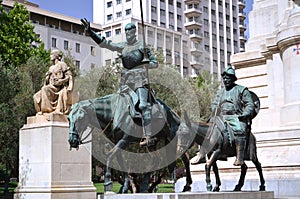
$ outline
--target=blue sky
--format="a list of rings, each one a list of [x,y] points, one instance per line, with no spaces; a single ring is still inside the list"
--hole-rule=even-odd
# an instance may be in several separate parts
[[[40,8],[45,10],[52,11],[57,13],[62,14],[80,19],[81,18],[87,18],[88,20],[92,20],[92,10],[93,0],[27,0],[33,3],[38,4]]]

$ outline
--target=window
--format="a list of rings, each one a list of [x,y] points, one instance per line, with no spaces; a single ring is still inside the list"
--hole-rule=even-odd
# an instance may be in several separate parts
[[[162,39],[162,34],[161,33],[157,33],[157,39]]]
[[[108,1],[110,2],[107,2],[107,8],[112,7],[112,1]]]
[[[166,54],[167,56],[171,56],[172,54],[170,49],[166,49]]]
[[[183,45],[184,46],[188,46],[187,43],[187,41],[185,40],[182,41]]]
[[[121,11],[119,12],[116,13],[117,18],[122,17],[122,12]]]
[[[174,19],[174,14],[171,12],[169,12],[169,17],[170,19]]]
[[[148,33],[148,37],[151,37],[152,39],[153,35],[153,31],[149,30],[148,31],[147,35]]]
[[[112,20],[112,14],[108,14],[110,15],[107,15],[107,21]]]
[[[181,8],[182,6],[181,2],[179,2],[175,3],[177,4],[177,8]]]
[[[171,37],[167,35],[166,38],[166,40],[167,42],[171,42]]]
[[[207,19],[204,19],[203,23],[204,21],[204,25],[208,25],[209,23]]]
[[[213,47],[213,53],[217,53],[217,48],[215,47]]]
[[[76,52],[79,53],[80,51],[80,45],[81,44],[77,43],[75,45]]]
[[[203,7],[203,12],[206,13],[208,13],[208,7],[203,6],[205,7]]]
[[[224,43],[224,37],[223,36],[219,36],[220,42],[223,43]]]
[[[165,10],[161,9],[160,10],[160,14],[161,16],[165,16]]]
[[[212,9],[211,12],[211,13],[214,17],[216,14],[215,10]]]
[[[161,22],[160,25],[162,27],[166,27],[165,24],[165,22]]]
[[[52,38],[52,47],[57,47],[57,43],[56,45],[57,39],[56,38]]]
[[[226,28],[226,32],[228,32],[229,33],[230,31],[230,27],[227,26]]]
[[[64,50],[68,50],[69,46],[68,44],[70,43],[66,40],[64,40]]]
[[[91,55],[94,56],[96,55],[96,50],[95,46],[91,46],[90,51],[91,49]]]
[[[209,47],[210,46],[206,45],[204,47],[207,52],[209,52]]]
[[[80,61],[78,60],[76,60],[75,63],[76,68],[79,70],[80,70]]]
[[[117,5],[118,4],[121,4],[122,2],[122,0],[116,0]]]
[[[119,28],[117,29],[115,29],[115,34],[117,35],[121,34],[121,29]]]
[[[131,13],[131,9],[128,9],[124,12],[126,12],[126,15],[130,15]]]
[[[171,0],[172,1],[168,1],[169,5],[173,5],[173,1]]]
[[[213,33],[212,35],[212,39],[215,40],[217,40],[217,38],[216,34]]]
[[[111,64],[111,59],[107,59],[109,60],[105,60],[105,65],[108,66]]]
[[[182,16],[181,15],[177,15],[177,20],[180,21],[182,20]]]
[[[132,0],[126,0],[126,2],[130,2]]]
[[[204,32],[204,36],[205,38],[209,38],[209,32],[205,31]]]
[[[157,9],[155,6],[151,6],[151,12],[152,12],[156,13]]]
[[[106,37],[110,37],[111,35],[111,31],[106,31],[108,32],[105,32]]]
[[[91,63],[90,69],[94,69],[95,68],[95,64],[93,63]]]

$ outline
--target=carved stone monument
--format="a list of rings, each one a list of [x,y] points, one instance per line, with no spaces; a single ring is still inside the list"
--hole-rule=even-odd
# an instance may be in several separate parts
[[[249,24],[250,36],[246,46],[246,51],[231,56],[231,64],[235,66],[239,84],[245,85],[259,96],[261,103],[261,109],[259,114],[253,121],[252,130],[256,137],[258,149],[257,153],[262,165],[264,174],[266,181],[266,190],[274,192],[276,198],[283,197],[300,197],[300,160],[300,73],[299,67],[300,59],[300,10],[297,4],[299,1],[265,0],[254,0],[253,9],[249,15]],[[222,190],[231,190],[235,187],[233,183],[239,174],[237,169],[231,166],[231,163],[219,161],[218,163],[222,177]],[[204,183],[204,165],[197,165],[192,167],[194,180],[193,186],[195,191],[199,187],[203,187]],[[244,190],[256,190],[258,183],[255,179],[255,170],[250,163],[246,178]]]
[[[91,199],[96,199],[96,190],[91,180],[91,144],[86,144],[77,151],[70,151],[68,142],[69,130],[69,124],[67,118],[67,113],[69,112],[72,100],[71,92],[73,85],[72,75],[65,63],[60,61],[61,57],[58,51],[52,51],[51,55],[52,65],[47,73],[45,83],[41,90],[35,94],[34,99],[37,115],[27,118],[27,122],[20,131],[19,160],[19,183],[15,191],[14,199],[78,199],[82,198]]]

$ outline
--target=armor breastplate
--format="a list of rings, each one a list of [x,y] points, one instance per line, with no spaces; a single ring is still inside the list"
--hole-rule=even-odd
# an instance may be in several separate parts
[[[122,60],[123,66],[127,69],[131,69],[138,66],[142,64],[143,56],[144,58],[142,50],[139,49],[143,49],[142,43],[140,42],[136,42],[135,44],[131,45],[126,45],[124,49],[123,48],[122,56]]]

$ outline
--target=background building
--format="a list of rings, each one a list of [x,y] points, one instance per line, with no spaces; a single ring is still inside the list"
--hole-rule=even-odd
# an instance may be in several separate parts
[[[208,0],[151,0],[149,1],[143,0],[143,7],[144,19],[146,27],[146,43],[154,48],[163,50],[167,62],[179,66],[182,76],[189,76],[198,74],[202,70],[208,70],[212,73],[220,75],[223,69],[230,61],[230,55],[244,50],[244,45],[245,39],[244,34],[245,28],[244,23],[245,15],[244,11],[245,5],[244,0],[226,0],[222,1]],[[141,20],[140,9],[138,1],[128,0],[93,0],[93,21],[103,26],[103,34],[109,39],[113,39],[113,41],[123,41],[124,27],[127,23],[132,22],[138,24]],[[115,56],[104,53],[104,57],[107,63]],[[139,39],[142,38],[140,25],[139,28]]]
[[[62,51],[67,54],[69,51],[75,60],[75,64],[81,71],[88,70],[92,68],[102,66],[101,59],[101,51],[97,44],[84,34],[84,29],[79,19],[74,18],[51,12],[41,9],[35,4],[28,2],[26,5],[27,10],[30,12],[30,19],[35,27],[34,30],[40,37],[44,43],[46,49],[57,49]],[[12,8],[15,2],[11,0],[3,0],[2,5],[8,9]],[[91,23],[92,28],[97,32],[102,30],[101,26],[97,24]]]

